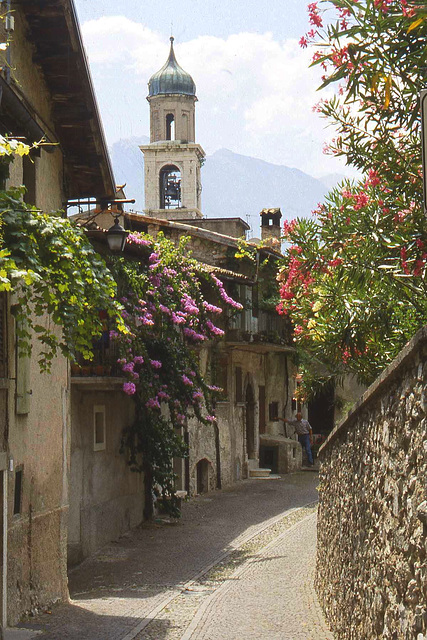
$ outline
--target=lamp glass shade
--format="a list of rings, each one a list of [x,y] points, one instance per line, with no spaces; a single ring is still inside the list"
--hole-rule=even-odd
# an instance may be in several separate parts
[[[112,252],[119,252],[123,251],[125,246],[128,233],[119,223],[118,218],[115,218],[115,224],[107,231],[107,239],[109,247]]]

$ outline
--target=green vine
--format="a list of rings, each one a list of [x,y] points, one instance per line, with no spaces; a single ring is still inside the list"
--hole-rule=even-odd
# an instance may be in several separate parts
[[[13,291],[12,311],[16,319],[20,351],[31,353],[31,337],[27,330],[22,329],[32,317],[33,328],[43,346],[39,360],[41,370],[49,371],[53,358],[59,352],[73,360],[78,352],[88,359],[93,358],[92,345],[94,339],[102,333],[102,321],[99,316],[99,310],[106,310],[119,324],[119,328],[123,330],[124,326],[120,319],[120,307],[114,299],[116,287],[115,282],[99,255],[95,252],[83,232],[69,221],[53,215],[45,214],[22,202],[23,187],[0,192],[0,215],[2,223],[2,249],[0,253],[0,290]]]

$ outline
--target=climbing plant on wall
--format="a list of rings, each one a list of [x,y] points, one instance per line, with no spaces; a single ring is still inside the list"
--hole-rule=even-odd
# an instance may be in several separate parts
[[[21,352],[31,352],[31,336],[28,329],[28,320],[32,319],[32,327],[43,346],[39,359],[41,370],[49,370],[53,358],[60,351],[67,357],[73,358],[78,351],[88,358],[92,357],[93,338],[101,333],[103,326],[99,314],[99,309],[105,309],[115,320],[119,331],[125,329],[120,314],[120,305],[115,299],[116,284],[102,259],[93,249],[84,232],[59,214],[46,214],[23,202],[24,187],[0,190],[0,291],[8,291],[12,294],[10,306],[17,320],[16,327]],[[0,166],[3,177],[8,174],[8,167],[14,157],[28,154],[31,148],[23,143],[0,136]]]
[[[177,509],[174,487],[173,457],[184,457],[186,451],[181,433],[189,418],[194,416],[207,427],[215,421],[214,410],[215,398],[220,389],[207,383],[199,361],[198,349],[204,342],[222,336],[224,332],[214,321],[222,312],[221,306],[239,310],[241,306],[228,295],[221,281],[207,272],[187,254],[185,238],[177,246],[160,234],[156,241],[146,235],[133,233],[128,241],[147,248],[146,260],[131,261],[123,256],[111,262],[111,269],[118,283],[126,330],[123,334],[113,331],[109,337],[117,342],[120,352],[120,366],[127,379],[122,389],[135,400],[135,420],[125,431],[122,444],[133,470],[143,471],[146,491],[145,516],[150,517],[152,510],[152,492],[161,493],[169,510],[176,515]],[[216,303],[206,301],[206,294]]]
[[[27,320],[32,319],[32,328],[43,346],[40,354],[39,363],[42,370],[49,370],[53,358],[60,351],[67,357],[74,358],[76,353],[82,353],[89,360],[92,356],[93,339],[102,332],[103,326],[99,314],[100,309],[107,310],[118,326],[118,330],[123,330],[124,326],[120,314],[120,306],[115,299],[116,285],[102,258],[94,251],[84,232],[67,220],[41,212],[21,201],[22,189],[12,189],[0,192],[0,212],[2,223],[2,254],[0,258],[0,289],[12,292],[12,311],[17,319],[17,327],[20,350],[28,352],[32,349]]]

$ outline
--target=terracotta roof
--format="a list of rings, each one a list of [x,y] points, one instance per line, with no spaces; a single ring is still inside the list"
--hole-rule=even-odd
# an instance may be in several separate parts
[[[249,284],[255,284],[255,281],[247,276],[236,272],[212,265],[210,265],[203,263],[199,263],[203,270],[209,273],[213,273],[223,277],[227,279],[237,280]]]

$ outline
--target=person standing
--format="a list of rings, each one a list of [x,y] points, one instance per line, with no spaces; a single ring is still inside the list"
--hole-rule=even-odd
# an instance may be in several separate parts
[[[310,424],[307,420],[303,419],[301,413],[296,413],[296,420],[291,420],[283,419],[283,422],[289,424],[294,427],[301,445],[305,450],[307,454],[308,462],[309,466],[314,466],[313,457],[311,449],[312,439],[312,428]]]

